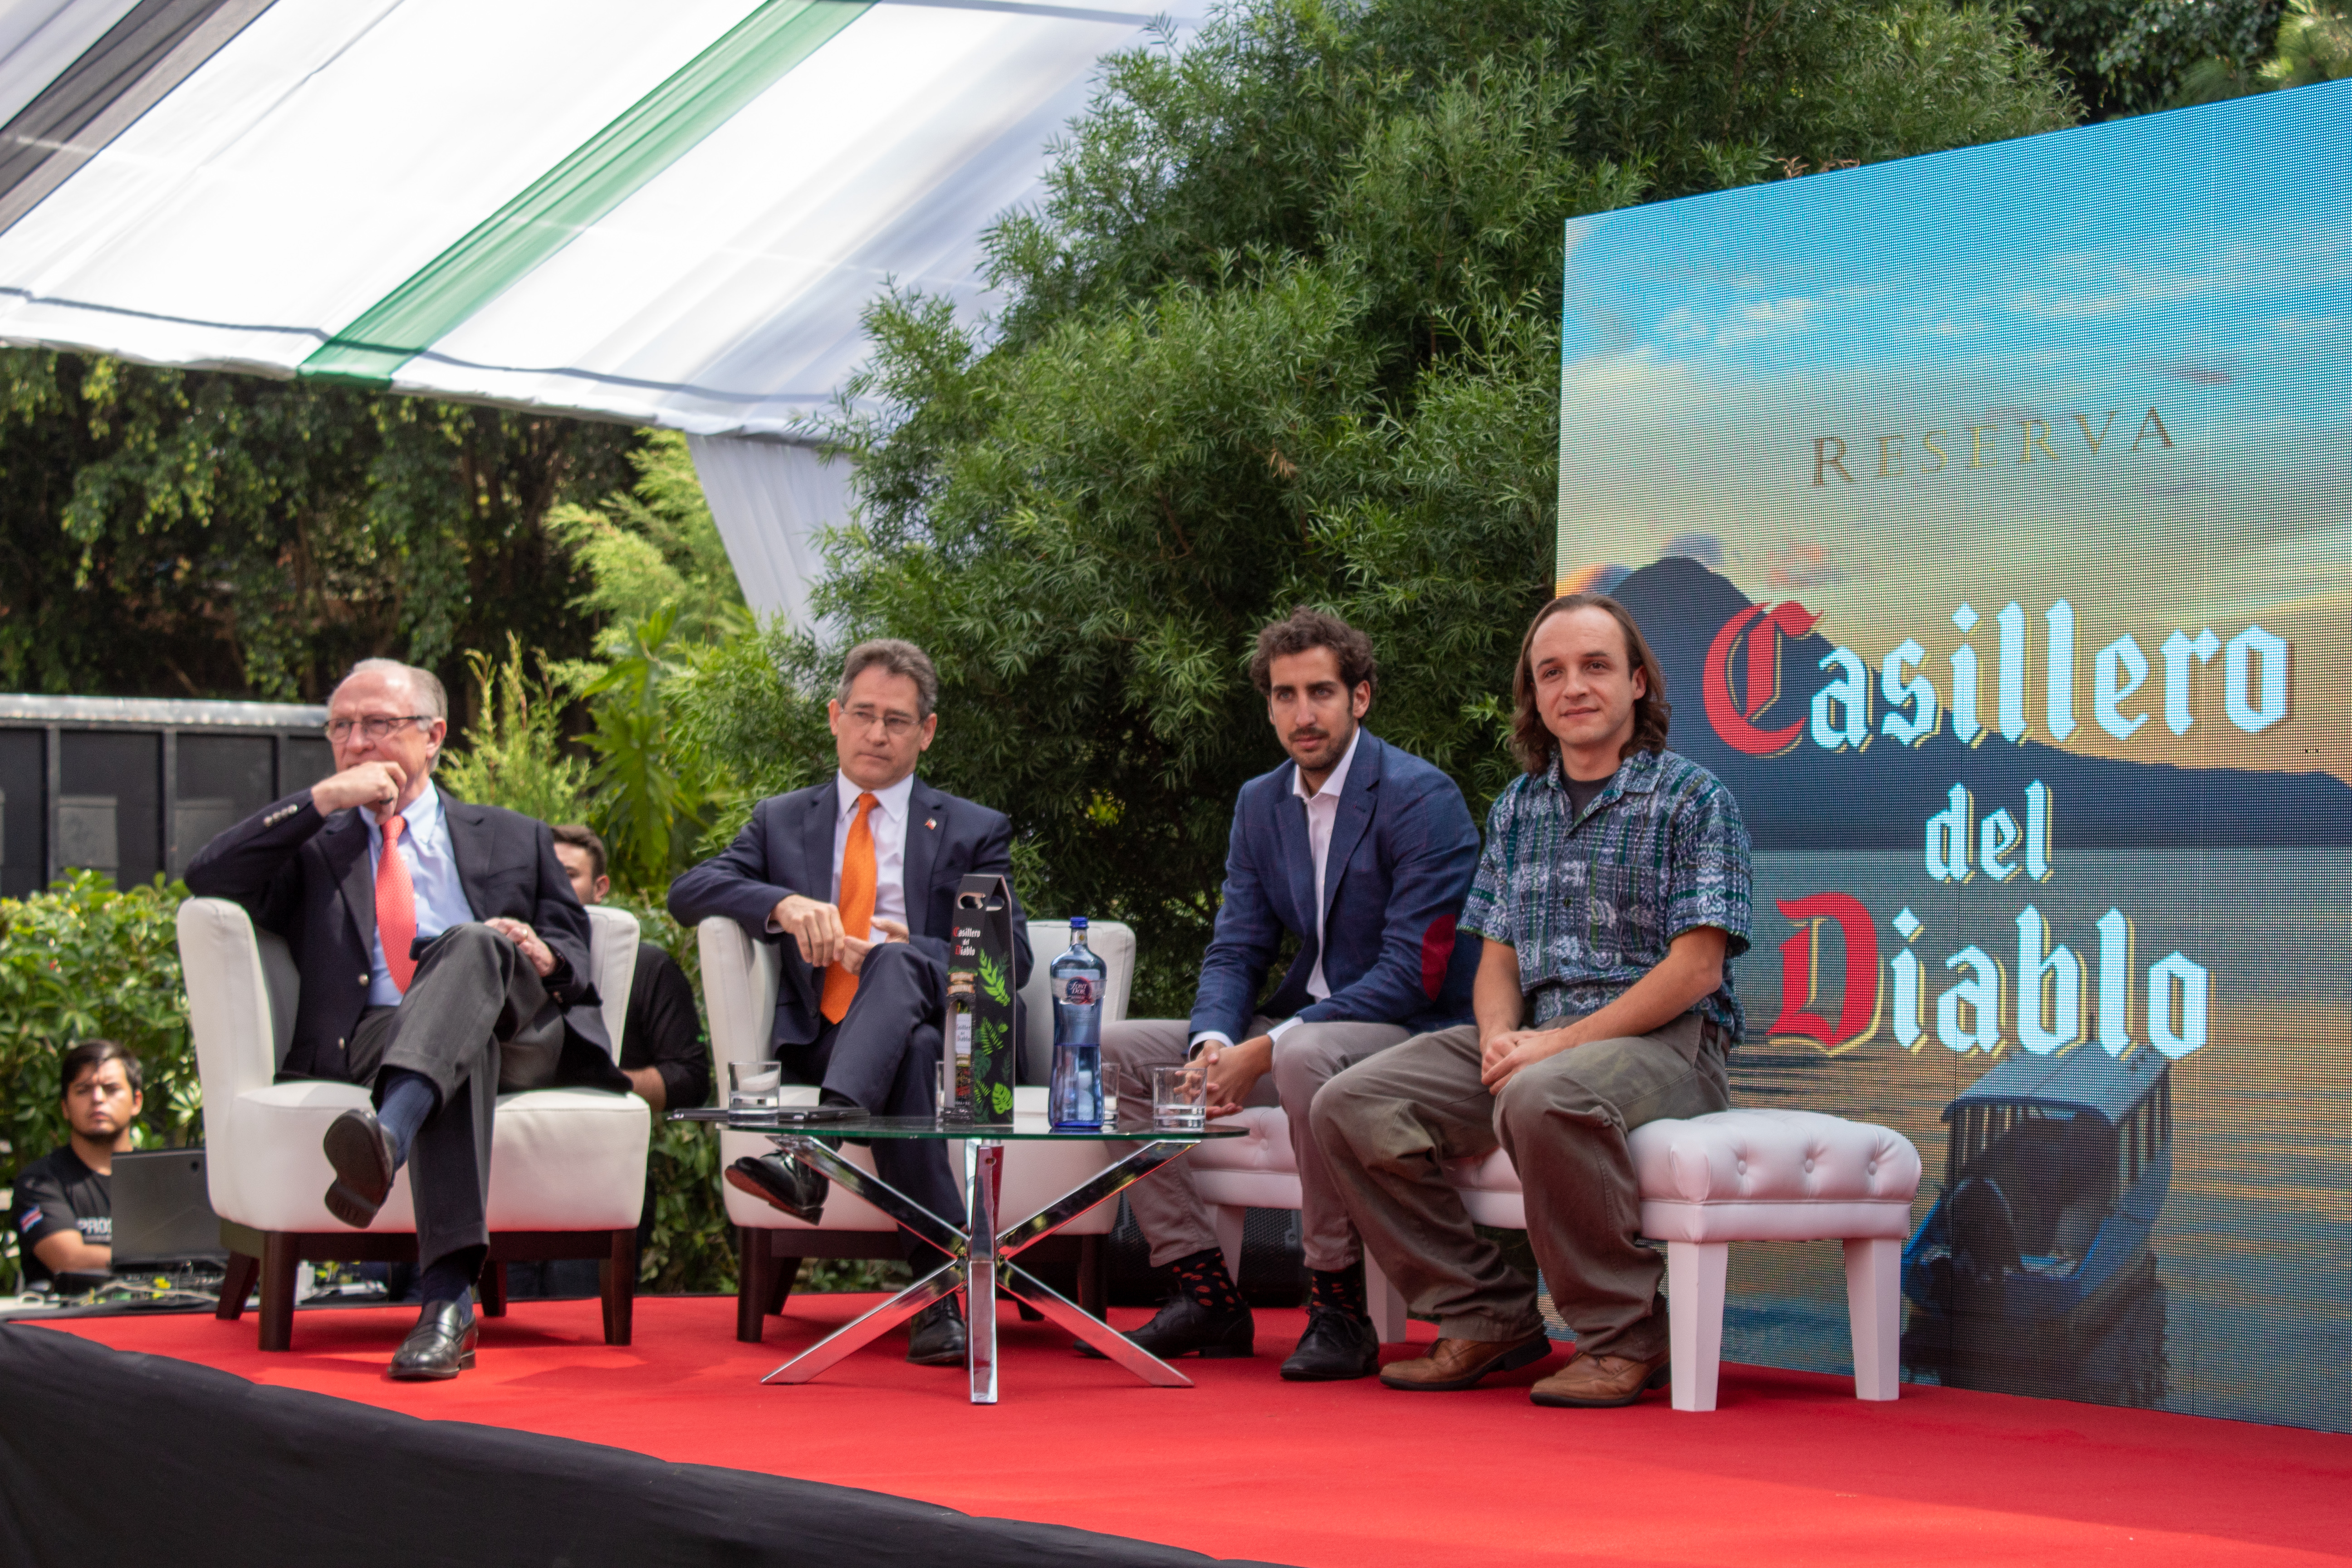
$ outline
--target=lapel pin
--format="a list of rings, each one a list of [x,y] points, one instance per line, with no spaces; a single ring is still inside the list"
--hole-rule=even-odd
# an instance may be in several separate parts
[[[925,825],[927,830],[936,830],[936,819],[927,819]]]

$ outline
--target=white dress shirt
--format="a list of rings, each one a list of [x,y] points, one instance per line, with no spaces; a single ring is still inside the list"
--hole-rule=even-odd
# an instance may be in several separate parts
[[[1327,999],[1331,992],[1324,973],[1322,950],[1328,855],[1339,809],[1354,753],[1363,733],[1360,725],[1340,760],[1315,792],[1306,789],[1303,774],[1294,767],[1293,794],[1305,802],[1315,880],[1317,957],[1306,984],[1312,1000]],[[1277,1040],[1299,1022],[1296,1016],[1276,1022],[1268,1031],[1269,1040]],[[1196,1048],[1202,1040],[1213,1040],[1224,1047],[1234,1044],[1219,1031],[1202,1031],[1191,1041]]]
[[[910,773],[887,788],[873,792],[877,803],[868,817],[876,858],[876,889],[873,915],[907,923],[907,900],[904,886],[904,853],[914,775]],[[832,858],[831,902],[839,907],[842,867],[860,794],[869,792],[836,773],[837,811]]]
[[[442,799],[429,778],[417,798],[400,814],[405,822],[398,847],[411,880],[415,897],[417,938],[429,941],[455,926],[470,922],[477,918],[464,891],[447,831]],[[371,980],[367,1001],[373,1007],[399,1005],[403,994],[390,978],[380,933],[371,933]],[[383,843],[383,829],[373,812],[362,806],[358,811],[367,829],[371,884],[379,867]]]

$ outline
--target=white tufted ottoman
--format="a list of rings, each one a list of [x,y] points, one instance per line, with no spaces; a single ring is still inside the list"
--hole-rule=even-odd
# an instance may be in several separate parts
[[[1654,1121],[1634,1131],[1630,1140],[1642,1191],[1642,1234],[1666,1243],[1674,1408],[1696,1412],[1716,1406],[1728,1242],[1840,1240],[1844,1246],[1857,1397],[1893,1401],[1899,1385],[1900,1258],[1923,1165],[1911,1142],[1889,1129],[1812,1112],[1772,1110],[1734,1110],[1693,1119]],[[1500,1150],[1481,1160],[1457,1163],[1447,1171],[1474,1221],[1524,1229],[1525,1211],[1517,1174]]]

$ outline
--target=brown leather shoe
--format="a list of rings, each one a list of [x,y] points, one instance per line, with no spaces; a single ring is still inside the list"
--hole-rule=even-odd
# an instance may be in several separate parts
[[[1539,1331],[1521,1341],[1490,1342],[1441,1337],[1426,1356],[1392,1363],[1381,1370],[1381,1381],[1388,1387],[1408,1391],[1449,1392],[1469,1390],[1489,1373],[1527,1366],[1550,1353],[1550,1341]]]
[[[1670,1381],[1669,1352],[1661,1349],[1653,1359],[1622,1357],[1606,1354],[1579,1356],[1567,1366],[1534,1384],[1529,1392],[1530,1400],[1537,1405],[1559,1407],[1614,1407],[1633,1404],[1645,1390],[1663,1386]]]

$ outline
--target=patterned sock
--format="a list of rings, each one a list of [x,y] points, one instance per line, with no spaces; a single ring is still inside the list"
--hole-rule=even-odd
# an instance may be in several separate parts
[[[1359,1321],[1370,1321],[1364,1282],[1360,1266],[1352,1265],[1339,1270],[1310,1269],[1309,1307],[1334,1310]]]
[[[1207,1310],[1221,1315],[1247,1310],[1246,1304],[1228,1271],[1220,1250],[1210,1247],[1173,1261],[1168,1267],[1182,1291]]]

